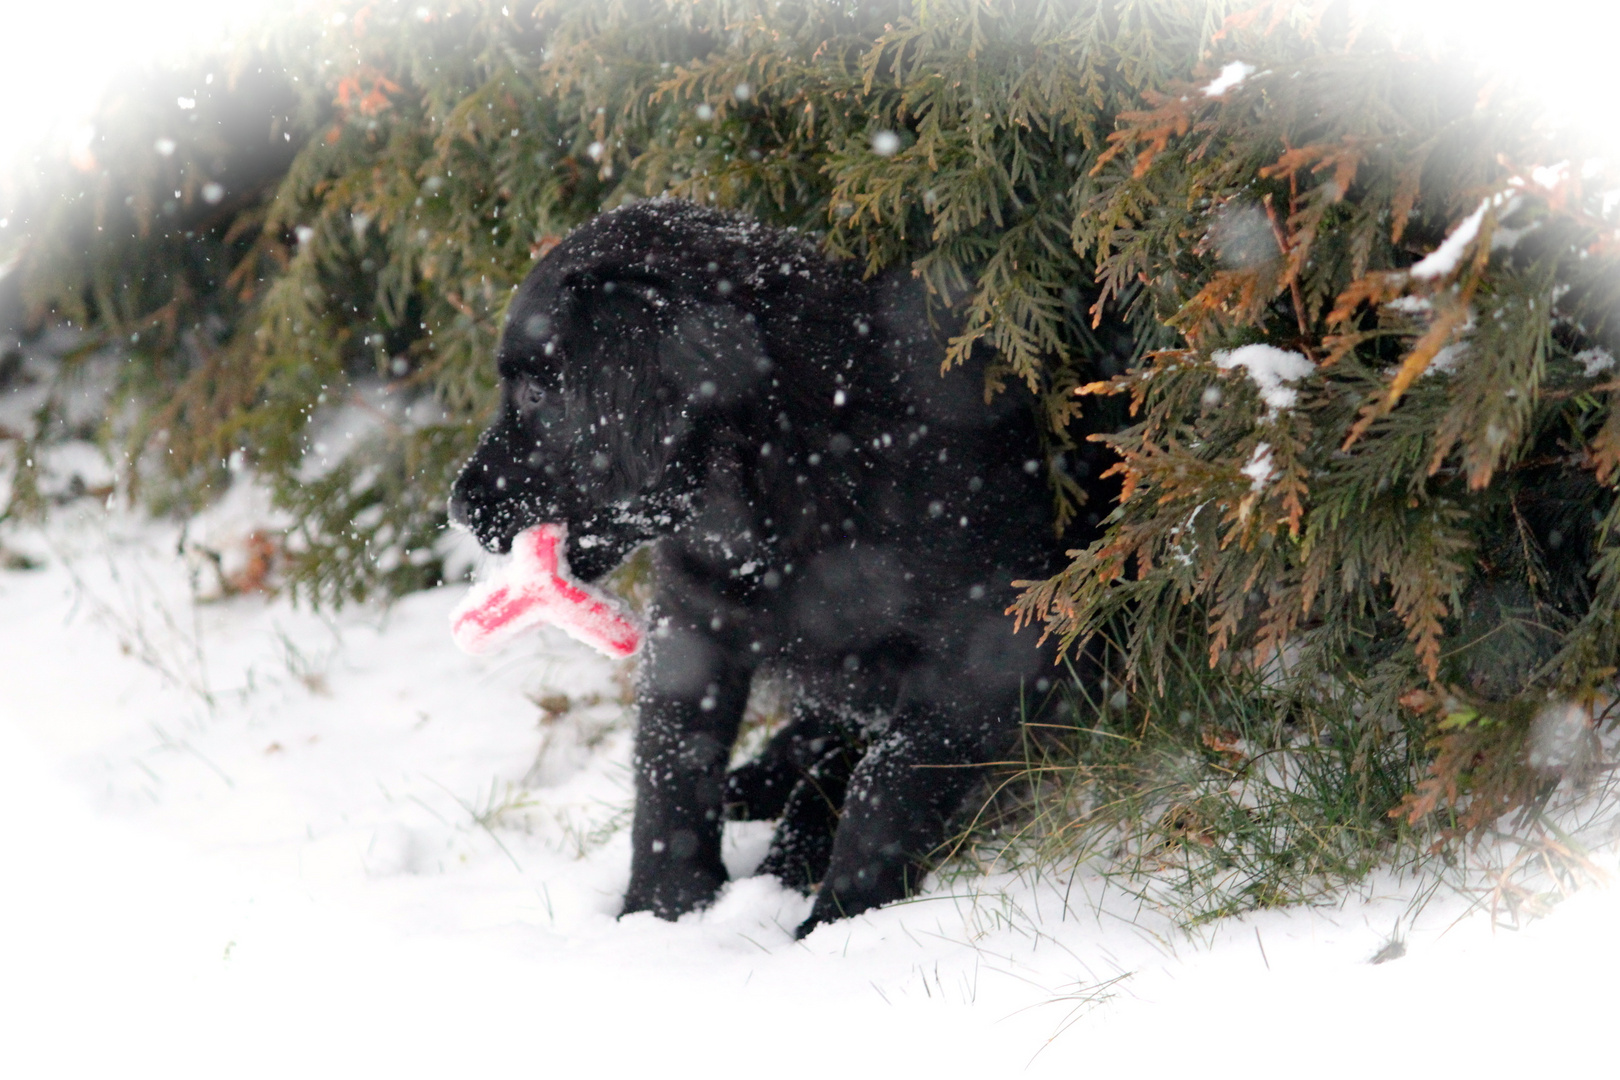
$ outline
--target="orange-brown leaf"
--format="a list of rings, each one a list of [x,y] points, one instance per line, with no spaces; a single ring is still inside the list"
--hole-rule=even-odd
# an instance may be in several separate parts
[[[1323,368],[1330,367],[1342,359],[1365,341],[1377,336],[1372,333],[1353,333],[1338,335],[1330,335],[1322,339],[1322,346],[1326,351],[1318,365]]]
[[[1620,398],[1611,393],[1608,398],[1609,411],[1602,426],[1592,440],[1591,451],[1599,483],[1607,484],[1620,464]]]
[[[1350,321],[1363,304],[1378,306],[1399,296],[1405,287],[1408,277],[1404,271],[1373,271],[1351,282],[1338,296],[1327,320],[1330,326],[1339,327]]]
[[[1391,242],[1399,244],[1420,192],[1422,168],[1425,158],[1420,157],[1403,167],[1398,176],[1395,190],[1391,203]]]
[[[1308,168],[1315,174],[1331,168],[1336,191],[1333,202],[1342,199],[1352,183],[1365,154],[1363,142],[1358,136],[1348,136],[1339,144],[1315,144],[1288,149],[1271,165],[1263,167],[1260,171],[1261,178],[1279,177],[1294,180],[1301,170]]]
[[[1466,305],[1457,304],[1440,314],[1414,345],[1412,349],[1403,360],[1401,366],[1389,388],[1386,410],[1393,407],[1408,388],[1428,367],[1434,358],[1449,339],[1454,329],[1462,323],[1466,314]]]
[[[1362,407],[1357,420],[1341,446],[1341,450],[1346,450],[1357,441],[1376,420],[1390,412],[1410,385],[1424,372],[1446,342],[1455,328],[1463,322],[1467,303],[1454,305],[1438,316],[1405,357],[1395,377],[1387,388]]]
[[[1120,115],[1121,128],[1108,135],[1109,148],[1100,156],[1090,175],[1097,176],[1113,158],[1144,141],[1149,145],[1138,153],[1133,171],[1133,178],[1140,178],[1146,174],[1156,156],[1166,148],[1171,138],[1183,136],[1190,129],[1192,112],[1201,105],[1194,101],[1192,94],[1147,94],[1147,99],[1157,107],[1150,110],[1125,112]]]

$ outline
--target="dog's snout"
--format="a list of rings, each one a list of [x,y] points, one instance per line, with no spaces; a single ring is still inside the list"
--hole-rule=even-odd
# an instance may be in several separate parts
[[[486,443],[465,465],[452,485],[447,510],[450,524],[467,531],[487,550],[497,554],[504,554],[509,550],[513,535],[520,530],[510,527],[513,509],[507,490],[509,486],[505,476],[491,470],[485,458]]]

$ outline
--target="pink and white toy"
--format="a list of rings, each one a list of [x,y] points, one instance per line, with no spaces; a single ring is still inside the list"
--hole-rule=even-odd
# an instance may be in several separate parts
[[[569,578],[565,553],[566,525],[541,524],[521,532],[513,540],[511,560],[488,580],[478,583],[450,615],[452,636],[461,650],[476,655],[504,645],[520,634],[542,624],[556,625],[574,638],[611,657],[622,658],[634,653],[641,642],[641,630],[613,598]]]

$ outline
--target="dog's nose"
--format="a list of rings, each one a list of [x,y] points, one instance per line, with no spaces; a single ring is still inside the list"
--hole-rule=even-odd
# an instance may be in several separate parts
[[[487,550],[496,554],[506,554],[518,529],[512,527],[514,516],[510,507],[500,503],[492,504],[482,493],[477,483],[470,480],[466,470],[453,485],[447,507],[449,524],[468,532]]]

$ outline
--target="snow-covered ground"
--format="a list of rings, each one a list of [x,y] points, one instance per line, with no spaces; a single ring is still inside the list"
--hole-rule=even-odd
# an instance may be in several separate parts
[[[1481,1077],[1613,1065],[1608,1035],[1620,949],[1620,897],[1588,888],[1520,932],[1501,931],[1458,895],[1439,895],[1413,916],[1409,885],[1376,881],[1338,907],[1265,912],[1188,937],[1085,872],[1037,881],[1006,874],[939,884],[919,900],[791,937],[809,902],[749,873],[768,840],[761,825],[727,827],[733,883],[712,909],[669,925],[646,915],[615,919],[628,868],[629,671],[549,631],[492,658],[468,659],[451,646],[445,617],[464,590],[456,586],[328,619],[253,596],[195,605],[176,530],[80,505],[44,531],[9,528],[0,542],[38,558],[41,568],[0,572],[0,813],[5,839],[0,917],[0,1072],[13,1077],[141,1076],[967,1076],[1403,1074],[1440,1067]],[[1369,963],[1396,936],[1405,956]]]

